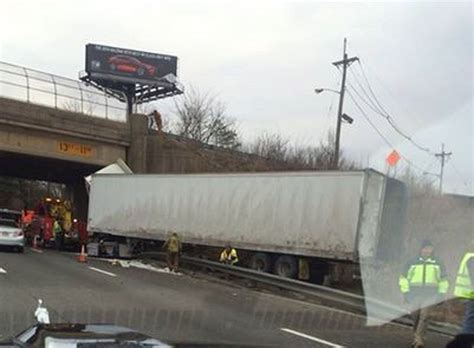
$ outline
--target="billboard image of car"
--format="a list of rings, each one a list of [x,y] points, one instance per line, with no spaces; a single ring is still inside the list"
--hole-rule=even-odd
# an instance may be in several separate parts
[[[94,44],[88,44],[86,47],[86,72],[94,77],[106,80],[119,81],[129,83],[139,83],[151,85],[158,85],[164,83],[175,82],[177,73],[177,57],[168,55],[145,52]]]
[[[120,55],[116,55],[118,56],[113,56],[108,59],[109,67],[112,71],[116,71],[121,72],[135,74],[141,77],[146,75],[152,77],[155,75],[157,69],[155,66],[148,64],[142,62],[136,58]]]

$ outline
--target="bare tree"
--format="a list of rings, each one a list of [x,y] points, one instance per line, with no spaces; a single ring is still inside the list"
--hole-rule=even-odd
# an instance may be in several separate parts
[[[66,195],[66,189],[65,185],[57,183],[48,183],[44,181],[36,181],[10,177],[4,177],[0,176],[0,208],[22,209],[26,206],[31,209],[44,197],[49,196],[64,198]]]
[[[431,197],[439,195],[439,194],[434,185],[434,180],[424,176],[419,176],[408,167],[405,171],[398,175],[396,177],[407,185],[410,190],[412,194],[418,196]]]
[[[233,149],[237,148],[241,145],[235,119],[226,115],[226,106],[215,97],[208,94],[202,94],[191,88],[189,92],[180,97],[175,100],[175,113],[178,119],[173,128],[174,132],[179,135],[210,144]]]
[[[321,141],[318,146],[304,146],[292,145],[289,140],[283,137],[279,134],[275,134],[263,133],[250,144],[246,148],[248,152],[276,161],[285,162],[288,169],[300,170],[305,169],[330,170],[332,165],[334,156],[334,135],[328,132],[328,137],[326,141]],[[347,170],[356,168],[355,164],[345,158],[340,151],[340,162],[339,169]]]
[[[274,160],[281,161],[285,161],[287,158],[289,143],[288,139],[286,139],[279,134],[274,133],[274,134],[267,133],[265,132],[260,135],[255,141],[248,146],[248,151],[259,156]]]

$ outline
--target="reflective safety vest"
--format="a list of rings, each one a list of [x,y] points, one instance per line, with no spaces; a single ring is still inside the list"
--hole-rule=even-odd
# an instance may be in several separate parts
[[[58,221],[56,220],[55,219],[53,226],[53,232],[55,236],[56,234],[61,232],[62,230],[60,225]]]
[[[227,253],[226,249],[223,250],[220,256],[220,262],[223,262],[232,264],[232,265],[238,262],[238,258],[236,250],[233,247],[229,253]]]
[[[180,242],[178,238],[174,236],[171,236],[167,242],[167,251],[172,252],[179,252],[180,250]]]
[[[474,252],[467,252],[464,256],[460,264],[458,273],[455,284],[454,295],[458,297],[463,298],[474,300],[474,285],[471,281],[471,277],[474,276],[469,274],[468,265],[469,261],[474,257]]]
[[[418,289],[435,288],[439,294],[444,294],[447,292],[449,285],[443,266],[435,259],[431,258],[424,259],[420,257],[417,260],[408,266],[406,274],[400,275],[399,282],[400,289],[402,293],[407,293],[414,289]]]

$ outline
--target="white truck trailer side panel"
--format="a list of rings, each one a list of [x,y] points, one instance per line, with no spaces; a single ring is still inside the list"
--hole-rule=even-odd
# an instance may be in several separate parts
[[[162,175],[93,175],[89,209],[89,232],[105,232],[129,237],[165,239],[171,231],[178,233],[184,242],[207,245],[222,246],[229,243],[238,248],[343,259],[353,259],[356,246],[361,204],[365,190],[365,172],[295,172],[289,173]]]

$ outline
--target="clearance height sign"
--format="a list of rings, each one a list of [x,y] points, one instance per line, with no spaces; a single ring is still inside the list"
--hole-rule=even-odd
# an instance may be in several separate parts
[[[57,146],[58,153],[59,152],[67,155],[80,157],[89,158],[93,156],[95,152],[93,147],[88,145],[73,143],[62,141],[58,141]]]

